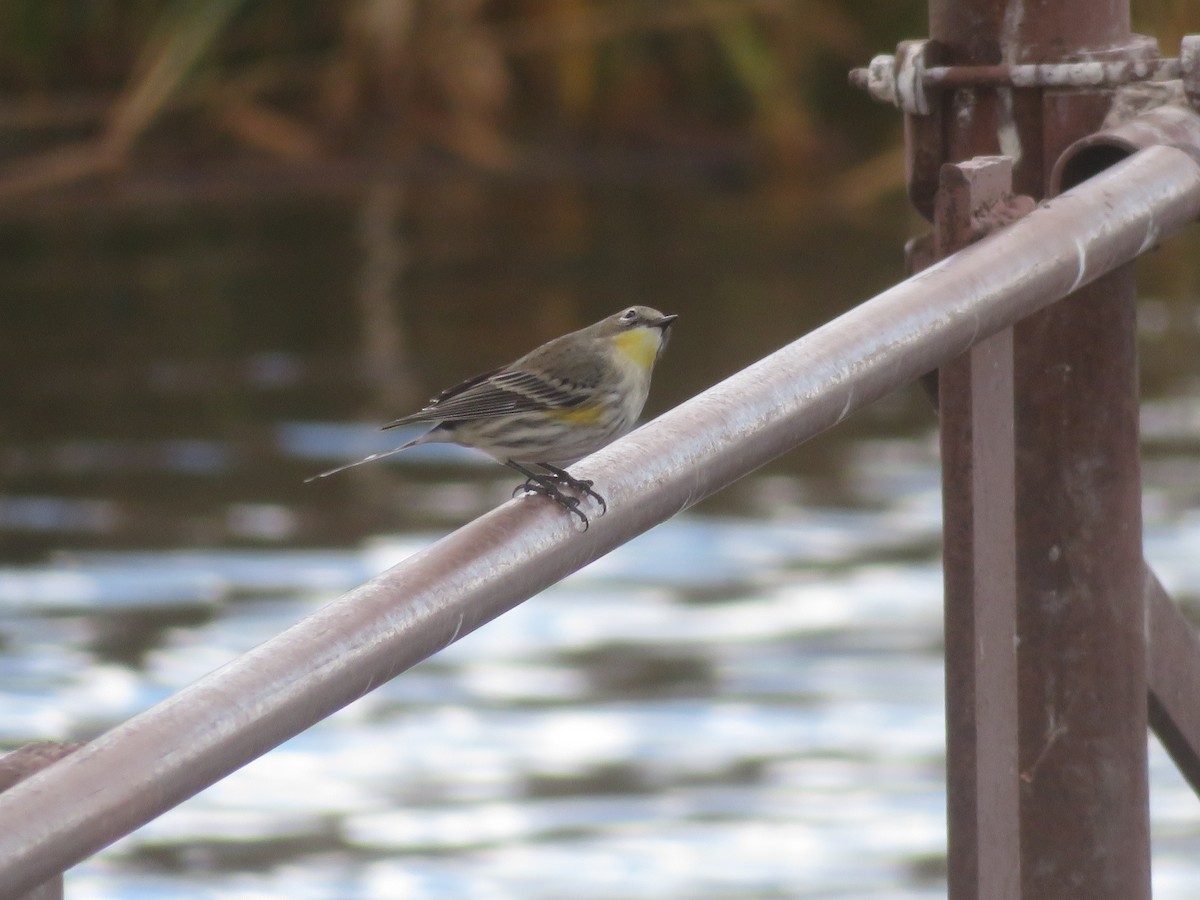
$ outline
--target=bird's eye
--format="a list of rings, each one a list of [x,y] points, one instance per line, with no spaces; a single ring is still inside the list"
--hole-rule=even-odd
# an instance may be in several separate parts
[[[631,308],[622,313],[619,319],[624,322],[631,322],[635,320],[637,316],[637,312],[635,308]]]

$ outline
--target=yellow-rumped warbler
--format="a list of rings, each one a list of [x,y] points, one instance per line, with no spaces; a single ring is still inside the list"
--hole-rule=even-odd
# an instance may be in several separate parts
[[[473,377],[437,395],[422,410],[382,426],[386,429],[416,423],[435,423],[433,429],[401,446],[313,476],[310,481],[426,443],[449,442],[481,450],[527,478],[521,489],[547,496],[588,524],[578,498],[562,493],[563,486],[595,499],[605,510],[605,499],[593,489],[593,482],[572,477],[563,468],[628,432],[635,424],[647,399],[653,367],[666,345],[669,329],[677,316],[663,314],[649,307],[635,306],[592,325],[550,341],[505,367]]]

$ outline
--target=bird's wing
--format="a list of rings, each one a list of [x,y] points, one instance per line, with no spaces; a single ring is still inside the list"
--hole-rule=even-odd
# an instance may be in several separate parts
[[[568,380],[549,378],[543,375],[520,371],[495,370],[475,377],[443,392],[436,397],[422,410],[383,426],[385,429],[405,424],[495,417],[543,408],[571,409],[587,400],[587,393],[581,393],[576,388],[587,387]]]

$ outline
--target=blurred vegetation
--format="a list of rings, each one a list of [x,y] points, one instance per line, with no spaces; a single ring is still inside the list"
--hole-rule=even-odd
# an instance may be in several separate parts
[[[0,127],[10,133],[0,191],[26,190],[125,165],[147,142],[189,155],[245,153],[296,162],[350,156],[405,160],[412,151],[436,149],[487,167],[505,167],[534,142],[584,140],[636,147],[699,148],[784,168],[801,168],[823,155],[840,158],[873,136],[861,134],[869,105],[856,98],[854,116],[847,117],[846,71],[902,36],[921,32],[921,0],[882,5],[866,17],[842,0],[674,0],[651,4],[630,0],[368,0],[257,2],[238,0],[7,0],[0,7]],[[875,129],[897,127],[875,116]]]
[[[241,155],[299,163],[338,158],[404,160],[417,151],[443,151],[485,167],[505,168],[536,142],[584,140],[638,148],[689,149],[751,161],[763,171],[801,173],[859,162],[857,188],[871,192],[877,180],[897,182],[898,115],[882,116],[846,86],[846,70],[925,32],[923,0],[867,5],[839,0],[336,0],[5,0],[0,6],[0,130],[6,136],[0,162],[0,196],[20,193],[128,165],[145,156],[208,158]],[[1140,0],[1138,29],[1158,36],[1165,54],[1175,54],[1180,34],[1198,28],[1195,0]]]

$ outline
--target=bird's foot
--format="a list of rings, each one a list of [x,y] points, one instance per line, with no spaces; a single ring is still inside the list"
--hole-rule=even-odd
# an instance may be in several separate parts
[[[541,462],[541,467],[550,473],[549,477],[555,482],[594,500],[600,505],[601,515],[607,512],[607,505],[603,496],[594,490],[594,482],[589,479],[577,479],[561,468],[547,464]]]
[[[539,494],[548,498],[556,503],[568,512],[578,517],[583,527],[583,531],[587,530],[590,524],[588,517],[579,509],[580,503],[579,498],[564,494],[553,480],[549,478],[542,480],[535,478],[530,478],[514,490],[514,498],[518,492]]]

